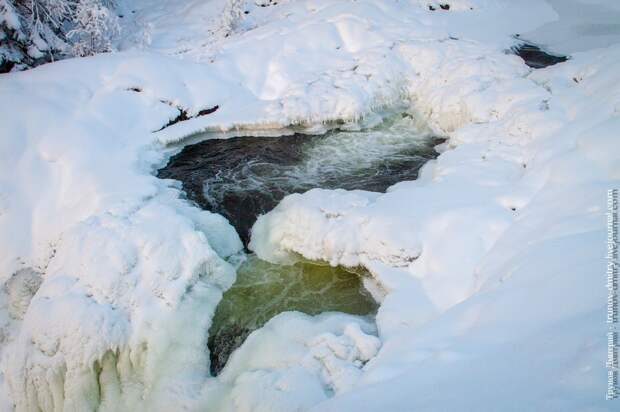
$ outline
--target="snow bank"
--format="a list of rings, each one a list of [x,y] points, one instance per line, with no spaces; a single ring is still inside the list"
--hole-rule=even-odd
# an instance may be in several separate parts
[[[151,133],[174,112],[168,105],[146,96],[149,90],[161,90],[161,97],[172,99],[181,81],[168,80],[169,72],[187,65],[155,56],[127,55],[68,61],[1,78],[2,97],[13,103],[15,110],[3,110],[0,115],[3,128],[0,188],[2,203],[0,215],[0,274],[8,292],[1,303],[10,316],[3,320],[5,378],[18,410],[80,410],[148,409],[155,403],[164,409],[188,398],[178,390],[199,392],[201,383],[208,374],[208,357],[205,351],[205,331],[222,292],[234,281],[234,267],[225,261],[241,252],[241,244],[233,228],[221,217],[195,208],[180,200],[178,187],[151,176],[152,167],[164,159]],[[145,75],[141,80],[142,94],[127,90],[141,65],[160,68],[150,80]]]
[[[412,42],[396,47],[400,59],[407,61],[414,70],[407,87],[414,110],[441,134],[450,134],[452,149],[424,167],[418,181],[399,184],[383,196],[375,193],[315,190],[285,198],[275,210],[259,219],[254,227],[251,248],[262,258],[273,262],[284,261],[288,251],[299,253],[310,259],[329,261],[333,265],[354,266],[374,261],[397,267],[415,266],[420,273],[430,270],[443,274],[434,277],[434,301],[442,310],[465,298],[472,288],[471,278],[458,275],[467,263],[470,272],[480,257],[516,216],[511,208],[533,196],[536,186],[522,189],[519,200],[509,199],[516,183],[527,171],[524,167],[530,156],[525,146],[537,134],[549,134],[558,123],[544,123],[543,113],[551,93],[525,78],[530,70],[517,58],[476,43],[449,39],[436,42]],[[445,249],[445,255],[421,255],[423,248],[435,249],[435,245]]]
[[[361,377],[363,364],[376,355],[380,345],[374,326],[369,321],[359,317],[340,313],[326,313],[313,317],[297,312],[285,312],[273,318],[264,327],[252,333],[241,347],[233,353],[226,366],[215,382],[208,382],[205,388],[204,398],[207,409],[215,411],[245,411],[286,412],[296,410],[304,410],[327,399],[335,393],[345,393]]]
[[[430,64],[411,89],[414,107],[425,114],[434,128],[450,133],[449,150],[424,167],[418,181],[395,184],[386,194],[317,190],[287,197],[274,210],[258,220],[253,229],[251,245],[260,257],[276,262],[292,259],[291,252],[337,264],[366,266],[387,292],[376,319],[383,345],[379,355],[369,363],[353,391],[316,406],[315,410],[433,410],[457,407],[462,410],[581,410],[585,409],[610,410],[614,406],[604,401],[606,337],[602,318],[607,303],[604,285],[605,210],[607,190],[618,186],[620,174],[616,135],[620,128],[618,107],[620,100],[616,69],[620,55],[620,47],[574,54],[569,62],[528,75],[474,44],[461,59],[462,46],[446,54],[456,63],[441,60],[443,45],[432,49],[412,48],[413,64]],[[536,374],[528,365],[536,363]]]
[[[568,63],[532,74],[518,57],[504,54],[514,32],[532,30],[559,16],[547,3],[479,0],[450,1],[450,10],[429,10],[425,2],[307,0],[254,8],[229,37],[212,46],[177,55],[164,37],[154,43],[175,57],[136,51],[66,61],[0,77],[0,93],[7,104],[0,113],[0,280],[5,286],[0,299],[3,381],[17,410],[191,410],[211,408],[286,410],[299,409],[338,410],[468,409],[508,408],[516,398],[524,409],[603,408],[605,335],[596,326],[605,302],[599,246],[604,243],[603,210],[605,191],[620,178],[612,132],[618,129],[617,47],[575,55]],[[253,247],[268,260],[289,259],[292,252],[345,265],[363,264],[374,274],[385,294],[377,320],[380,344],[367,320],[336,314],[312,318],[299,314],[282,314],[248,339],[219,378],[209,378],[205,336],[216,304],[234,278],[234,265],[242,244],[224,218],[196,209],[182,199],[177,183],[157,180],[152,173],[174,149],[164,147],[199,131],[278,130],[288,127],[312,130],[374,117],[378,112],[408,105],[438,132],[450,136],[448,151],[424,168],[418,181],[400,183],[385,194],[317,190],[289,197],[256,224]],[[184,110],[192,119],[161,129]],[[217,106],[217,111],[200,117],[198,112]],[[533,377],[529,365],[535,361],[538,374]],[[153,33],[166,33],[164,24]]]

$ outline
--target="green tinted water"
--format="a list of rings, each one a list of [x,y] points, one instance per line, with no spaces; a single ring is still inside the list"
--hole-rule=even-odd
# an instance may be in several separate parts
[[[247,260],[239,268],[235,284],[226,292],[217,308],[209,334],[209,345],[211,356],[211,372],[216,375],[225,364],[232,351],[239,346],[251,332],[261,327],[271,318],[284,311],[298,311],[313,315],[328,311],[337,311],[359,315],[374,314],[378,305],[363,286],[361,275],[339,268],[307,262],[300,262],[291,266],[276,265],[260,260],[254,255],[249,255]]]

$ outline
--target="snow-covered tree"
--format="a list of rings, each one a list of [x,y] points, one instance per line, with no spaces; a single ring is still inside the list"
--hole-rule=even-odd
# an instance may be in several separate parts
[[[113,0],[0,0],[0,71],[6,71],[15,64],[30,66],[38,62],[52,59],[58,56],[75,55],[84,55],[111,50],[113,40],[119,33],[118,19],[115,13]]]
[[[23,52],[19,46],[19,42],[24,40],[22,28],[19,16],[15,8],[10,0],[0,0],[0,72],[6,71],[16,62],[22,61],[25,58]]]

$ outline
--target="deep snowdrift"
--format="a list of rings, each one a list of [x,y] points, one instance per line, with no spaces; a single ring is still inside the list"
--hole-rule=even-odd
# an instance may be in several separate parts
[[[191,56],[200,62],[135,51],[57,62],[27,72],[0,76],[0,94],[6,103],[0,113],[0,281],[6,285],[0,298],[4,409],[33,410],[244,410],[287,411],[314,408],[318,410],[611,410],[614,404],[606,403],[604,249],[606,192],[620,181],[620,151],[614,140],[620,127],[620,46],[574,54],[568,62],[533,73],[515,56],[505,54],[514,34],[531,32],[559,16],[547,3],[535,1],[452,0],[450,10],[429,10],[427,1],[307,1],[283,1],[268,7],[254,6],[233,35]],[[189,206],[174,182],[158,180],[151,174],[171,152],[162,146],[202,130],[259,129],[277,133],[290,126],[316,131],[339,122],[372,121],[378,112],[406,104],[438,133],[451,137],[443,155],[423,169],[419,181],[398,183],[386,194],[316,190],[288,197],[255,225],[252,246],[260,256],[276,262],[291,258],[291,252],[337,264],[366,266],[377,279],[385,295],[377,319],[377,328],[357,317],[333,313],[314,318],[294,313],[282,313],[249,337],[217,379],[208,377],[207,330],[222,291],[231,286],[242,243],[224,218]],[[191,117],[218,105],[217,111],[159,130],[183,110]]]

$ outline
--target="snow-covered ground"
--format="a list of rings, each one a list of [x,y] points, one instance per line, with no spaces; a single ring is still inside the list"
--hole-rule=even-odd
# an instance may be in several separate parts
[[[558,14],[558,18],[532,31],[521,34],[526,38],[532,38],[559,53],[571,53],[585,51],[596,48],[608,47],[620,42],[620,3],[611,1],[591,0],[547,0]]]
[[[0,75],[0,283],[0,336],[2,359],[2,410],[45,410],[382,411],[453,410],[616,410],[619,403],[606,400],[606,191],[620,185],[620,49],[617,26],[608,19],[619,9],[610,2],[595,0],[545,1],[540,0],[352,1],[304,0],[247,2],[242,20],[230,23],[231,10],[225,1],[142,1],[137,0],[123,52],[57,62],[24,72]],[[157,180],[152,174],[176,148],[167,146],[203,130],[281,134],[292,128],[317,132],[338,123],[368,125],[387,112],[405,107],[447,140],[438,159],[425,165],[418,181],[398,183],[384,194],[318,190],[288,197],[255,224],[251,246],[263,260],[289,262],[296,254],[347,266],[364,265],[374,276],[373,290],[382,303],[374,325],[359,317],[334,313],[313,317],[285,312],[251,335],[217,378],[209,376],[206,334],[221,293],[232,284],[243,245],[224,218],[195,208],[182,198],[178,182]],[[505,53],[516,35],[572,54],[568,62],[532,72],[518,57]],[[192,116],[217,106],[215,112],[162,128],[182,110]]]

